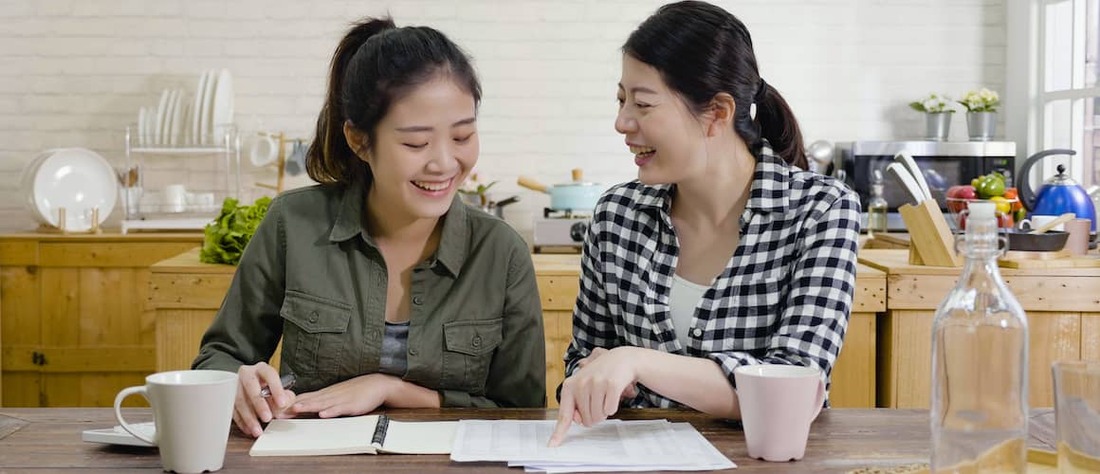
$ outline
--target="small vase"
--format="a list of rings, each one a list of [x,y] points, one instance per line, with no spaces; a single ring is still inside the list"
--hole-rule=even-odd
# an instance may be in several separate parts
[[[996,112],[968,112],[967,116],[968,132],[970,141],[989,141],[993,139],[996,127]]]
[[[952,114],[949,112],[942,112],[938,113],[926,113],[926,123],[927,139],[935,141],[946,141],[949,133],[950,123]]]

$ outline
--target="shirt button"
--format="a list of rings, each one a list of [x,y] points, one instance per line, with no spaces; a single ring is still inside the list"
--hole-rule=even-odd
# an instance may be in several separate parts
[[[318,312],[314,311],[310,313],[309,320],[310,323],[316,323],[318,320]]]
[[[474,348],[476,348],[480,347],[482,340],[480,336],[481,335],[475,335],[471,343]]]
[[[413,348],[409,348],[408,350],[408,354],[412,356],[416,356],[418,352],[417,350]]]
[[[423,298],[419,296],[414,296],[412,300],[413,304],[418,305],[422,305],[423,303]]]
[[[698,338],[702,336],[703,334],[703,330],[697,327],[693,328],[691,332],[692,336]]]

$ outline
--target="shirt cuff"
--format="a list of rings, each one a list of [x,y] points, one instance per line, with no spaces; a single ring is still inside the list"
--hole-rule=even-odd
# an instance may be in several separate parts
[[[441,407],[469,407],[473,406],[469,393],[464,391],[450,390],[439,390],[441,397]]]

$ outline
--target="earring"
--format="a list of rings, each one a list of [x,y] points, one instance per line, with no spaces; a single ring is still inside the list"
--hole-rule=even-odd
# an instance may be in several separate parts
[[[757,111],[757,104],[754,102],[750,104],[749,110],[749,114],[751,119],[755,120]]]

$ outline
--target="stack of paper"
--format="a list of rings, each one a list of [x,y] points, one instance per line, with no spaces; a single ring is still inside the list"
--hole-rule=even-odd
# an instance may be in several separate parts
[[[457,462],[478,461],[507,462],[511,467],[522,466],[528,471],[543,471],[552,473],[618,471],[642,471],[657,470],[686,471],[730,469],[737,467],[688,423],[670,423],[666,420],[626,421],[608,420],[590,428],[574,424],[562,445],[552,448],[547,446],[555,421],[490,420],[461,420],[459,424],[450,458]]]

